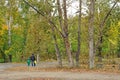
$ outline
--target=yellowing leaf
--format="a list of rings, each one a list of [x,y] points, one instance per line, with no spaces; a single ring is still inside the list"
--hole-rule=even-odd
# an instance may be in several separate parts
[[[116,41],[109,39],[110,42],[114,45],[118,44],[116,42]]]
[[[2,30],[8,30],[8,26],[7,25],[3,25]]]

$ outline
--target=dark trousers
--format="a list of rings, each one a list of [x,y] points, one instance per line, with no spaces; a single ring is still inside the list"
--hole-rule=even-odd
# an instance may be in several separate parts
[[[31,61],[32,66],[36,66],[35,65],[34,61]]]

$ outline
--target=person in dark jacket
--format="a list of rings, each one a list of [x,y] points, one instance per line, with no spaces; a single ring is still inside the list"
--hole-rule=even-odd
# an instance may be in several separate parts
[[[31,58],[30,56],[32,66],[35,66],[35,63],[34,63],[36,59],[35,58],[34,54],[32,54]]]

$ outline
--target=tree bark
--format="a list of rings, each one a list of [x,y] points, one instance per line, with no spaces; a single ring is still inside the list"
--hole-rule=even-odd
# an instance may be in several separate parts
[[[57,0],[58,10],[59,17],[59,21],[62,32],[63,34],[63,16],[61,15],[63,15],[61,7],[60,0]]]
[[[70,43],[69,43],[69,38],[68,38],[68,23],[67,22],[66,0],[63,0],[63,11],[64,11],[64,13],[62,13],[61,5],[60,5],[60,0],[57,0],[57,5],[58,5],[59,23],[60,23],[60,27],[61,27],[61,29],[64,36],[61,37],[63,38],[64,41],[65,47],[66,48],[66,52],[68,56],[68,62],[69,62],[69,65],[70,67],[73,67],[73,59],[72,58],[71,50],[70,50]],[[64,17],[64,20],[63,17]],[[64,15],[63,14],[64,14]],[[63,16],[62,16],[63,15]]]
[[[54,46],[55,46],[56,53],[58,64],[59,67],[62,67],[62,60],[60,52],[57,41],[56,37],[54,33],[55,33],[54,27],[52,27],[52,33],[54,34],[52,34],[54,42]]]
[[[81,31],[81,10],[82,4],[82,0],[79,0],[79,13],[78,26],[78,50],[76,54],[76,67],[79,67],[79,63],[80,65],[79,60],[80,51],[81,41],[80,33]]]
[[[94,26],[93,28],[94,24],[94,12],[95,8],[94,10],[95,2],[95,0],[90,0],[90,5],[89,9],[90,13],[89,16],[90,14],[89,23],[89,67],[90,69],[94,68],[94,42],[93,41],[94,39],[93,35],[94,37]]]
[[[9,6],[8,10],[9,12],[7,24],[8,26],[8,46],[10,50],[11,44],[11,29],[12,17],[11,13],[12,9],[11,10],[12,4],[11,6],[11,1],[12,0],[8,1],[8,8]],[[9,56],[9,62],[12,62],[12,54],[9,52],[8,58]]]
[[[64,19],[64,27],[63,28],[64,32],[63,30],[64,34],[64,40],[67,56],[68,54],[69,67],[73,67],[74,65],[71,51],[70,46],[69,38],[68,33],[68,22],[67,15],[66,4],[66,0],[63,0],[63,5],[64,17],[63,15]]]

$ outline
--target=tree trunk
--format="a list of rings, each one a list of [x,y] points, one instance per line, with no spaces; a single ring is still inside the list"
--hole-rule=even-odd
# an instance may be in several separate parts
[[[57,0],[58,10],[59,17],[59,21],[62,32],[63,34],[63,16],[61,15],[63,15],[61,7],[60,0]]]
[[[66,51],[68,57],[69,67],[73,67],[74,65],[74,64],[71,51],[70,46],[69,40],[67,36],[65,39],[64,37],[64,40]]]
[[[68,28],[67,17],[66,4],[66,0],[63,0],[63,4],[64,18],[64,25],[60,27],[63,27],[62,30],[63,28],[62,33],[59,29],[59,27],[58,29],[54,22],[50,19],[47,18],[42,10],[38,11],[40,10],[38,10],[33,6],[27,2],[28,1],[23,0],[26,4],[33,8],[37,13],[41,15],[50,23],[52,29],[53,26],[56,30],[62,37],[65,43],[66,53],[68,54],[69,64],[71,68],[73,65],[73,60],[72,55],[70,49],[70,45],[68,35]]]
[[[89,23],[89,67],[90,69],[94,68],[94,41],[93,43],[94,37],[93,38],[94,34],[94,26],[93,28],[94,22],[94,11],[95,1],[94,0],[90,0],[90,8],[89,9],[90,13],[89,16],[90,14]]]
[[[81,39],[80,35],[81,29],[81,10],[82,4],[82,0],[79,0],[79,13],[78,26],[78,50],[76,54],[76,67],[80,66],[79,65],[79,59],[80,51]]]
[[[116,1],[113,5],[112,7],[105,16],[101,22],[99,26],[100,27],[100,31],[98,43],[97,49],[98,47],[98,61],[101,62],[102,62],[102,46],[101,46],[103,42],[102,40],[103,36],[103,31],[102,33],[104,26],[104,25],[111,12],[119,0],[116,0]]]
[[[102,45],[101,47],[102,41],[102,37],[101,35],[99,42],[100,40],[99,44],[100,44],[98,48],[98,62],[102,62]]]
[[[10,49],[11,45],[11,16],[9,16],[8,25],[8,46]],[[12,56],[10,52],[9,55],[9,62],[12,62],[12,57],[10,57],[11,56]]]
[[[62,61],[61,56],[58,45],[56,37],[54,33],[55,33],[54,28],[53,26],[52,29],[52,33],[54,34],[52,34],[54,42],[54,46],[55,46],[56,53],[58,64],[59,67],[62,67]]]
[[[71,51],[70,46],[69,38],[68,33],[68,22],[67,15],[66,4],[66,0],[63,0],[63,5],[64,17],[63,15],[64,19],[64,28],[63,26],[64,34],[64,40],[66,51],[66,52],[68,56],[69,67],[73,67],[74,65]]]

